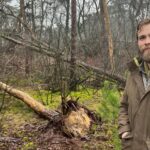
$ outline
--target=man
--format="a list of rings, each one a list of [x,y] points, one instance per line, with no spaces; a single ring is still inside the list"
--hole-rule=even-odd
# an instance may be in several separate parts
[[[128,64],[129,68],[129,75],[127,79],[126,85],[123,96],[121,102],[119,116],[119,133],[122,143],[122,150],[150,150],[150,19],[146,19],[142,21],[138,24],[137,31],[137,44],[139,48],[139,58],[135,59],[131,62]]]

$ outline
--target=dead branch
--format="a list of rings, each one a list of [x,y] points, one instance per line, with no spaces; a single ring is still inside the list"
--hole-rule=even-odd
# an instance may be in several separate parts
[[[5,39],[14,43],[20,45],[30,48],[30,49],[39,53],[41,53],[47,55],[47,56],[55,58],[56,56],[56,54],[52,52],[49,51],[47,51],[51,49],[47,49],[43,47],[39,44],[39,45],[34,46],[35,44],[36,43],[32,43],[32,45],[28,43],[26,43],[21,41],[8,36],[1,34],[0,36]]]
[[[0,142],[14,142],[14,143],[19,141],[21,140],[16,138],[10,137],[0,137]]]
[[[87,70],[85,71],[90,71],[95,72],[98,76],[99,74],[100,78],[106,79],[112,81],[112,82],[116,82],[121,88],[124,88],[125,84],[125,79],[122,77],[113,73],[114,72],[105,71],[101,69],[87,64],[79,60],[76,60],[76,65],[81,68]],[[59,54],[59,56],[53,51],[55,50],[49,51],[51,50],[47,47],[48,48],[44,47],[40,46],[42,45],[36,45],[36,47],[34,43],[27,44],[29,43],[26,43],[19,40],[17,40],[11,37],[1,34],[0,36],[5,39],[20,45],[26,46],[27,47],[31,49],[29,50],[37,51],[35,52],[41,53],[50,57],[54,58],[58,58],[58,57],[63,61],[68,62],[66,63],[70,63],[70,58],[66,59],[67,58],[64,58],[62,54]]]
[[[87,64],[83,62],[78,60],[76,63],[78,66],[86,70],[95,72],[96,73],[102,78],[107,79],[111,81],[115,82],[121,86],[122,87],[126,86],[125,85],[125,80],[122,76],[118,75],[117,75],[112,72],[105,71],[101,69]]]

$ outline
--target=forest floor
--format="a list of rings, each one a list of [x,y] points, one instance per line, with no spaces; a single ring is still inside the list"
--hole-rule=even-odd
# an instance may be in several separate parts
[[[55,126],[50,125],[48,121],[41,118],[23,103],[18,100],[14,98],[10,97],[11,100],[6,101],[4,106],[1,112],[0,113],[0,150],[112,150],[115,148],[112,144],[112,138],[108,133],[109,128],[108,128],[106,123],[102,123],[101,125],[95,126],[95,129],[85,137],[81,138],[70,138],[66,136]]]

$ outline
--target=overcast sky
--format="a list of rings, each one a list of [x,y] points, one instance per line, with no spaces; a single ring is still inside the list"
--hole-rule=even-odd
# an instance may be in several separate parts
[[[12,0],[9,4],[13,6],[19,6],[19,3],[17,1],[19,0]]]

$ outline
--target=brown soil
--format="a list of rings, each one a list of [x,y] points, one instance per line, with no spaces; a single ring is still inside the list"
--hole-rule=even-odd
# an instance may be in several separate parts
[[[86,137],[78,138],[71,138],[66,135],[62,132],[60,128],[60,124],[53,124],[48,121],[41,118],[25,105],[21,103],[18,103],[21,101],[15,101],[11,100],[8,104],[8,101],[5,106],[0,113],[0,150],[113,150],[114,148],[111,143],[111,137],[108,137],[108,127],[103,123],[102,125],[94,126],[94,127]]]
[[[39,118],[38,117],[37,122],[31,123],[27,123],[27,122],[20,126],[16,129],[14,129],[14,127],[9,124],[9,128],[7,128],[7,132],[1,128],[0,136],[0,150],[82,150],[86,149],[93,150],[108,150],[113,149],[113,146],[109,144],[109,138],[105,136],[105,128],[101,127],[94,133],[89,134],[87,137],[79,138],[72,138],[68,137],[61,132],[56,125],[54,126],[48,123],[49,122]]]

